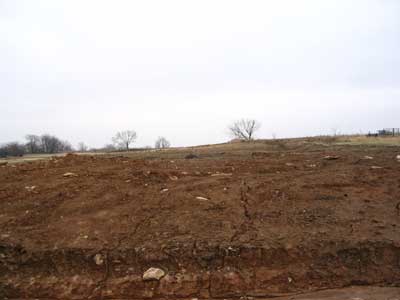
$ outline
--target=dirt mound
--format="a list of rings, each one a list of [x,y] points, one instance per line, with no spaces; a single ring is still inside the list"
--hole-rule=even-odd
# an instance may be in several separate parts
[[[173,159],[131,159],[127,157],[114,157],[70,155],[50,160],[2,166],[0,170],[0,298],[81,299],[94,298],[115,299],[156,298],[170,297],[177,298],[193,297],[204,298],[262,297],[295,294],[307,291],[356,285],[400,286],[400,213],[398,209],[400,164],[392,158],[397,154],[395,148],[336,148],[327,150],[308,150],[266,151],[258,149],[240,155],[224,152],[223,158]],[[152,280],[143,280],[143,274],[151,268],[162,277]],[[326,156],[339,156],[337,160],[326,160]],[[77,176],[64,176],[68,172]]]

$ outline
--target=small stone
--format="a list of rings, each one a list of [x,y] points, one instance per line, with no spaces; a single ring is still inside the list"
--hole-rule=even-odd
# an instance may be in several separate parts
[[[397,155],[396,158],[399,162],[400,160],[400,155]]]
[[[286,163],[285,165],[290,167],[295,166],[293,163]]]
[[[210,200],[204,197],[199,197],[201,196],[195,198],[198,200],[207,201],[208,201]]]
[[[64,173],[63,176],[66,177],[77,177],[78,175],[74,173],[70,172],[66,172],[68,173]]]
[[[381,169],[384,167],[376,166],[371,166],[371,169]]]
[[[169,189],[165,188],[166,189],[162,189],[161,192],[162,193],[168,192]]]
[[[159,280],[163,277],[165,276],[165,272],[161,269],[152,267],[145,272],[144,272],[143,276],[143,280],[146,281]]]
[[[28,191],[32,191],[36,189],[36,186],[25,186],[25,189]]]
[[[364,156],[364,159],[368,160],[372,160],[374,158],[371,156]]]
[[[232,176],[232,173],[217,173],[215,174],[210,175],[213,177],[216,176]]]
[[[340,158],[339,156],[335,156],[327,155],[329,156],[325,156],[324,159],[327,160],[336,160]]]
[[[94,260],[97,266],[98,265],[102,265],[104,263],[104,259],[102,255],[98,253],[98,255],[97,253],[94,257]]]
[[[178,179],[178,177],[176,176],[169,176],[169,179],[175,181],[179,180]]]

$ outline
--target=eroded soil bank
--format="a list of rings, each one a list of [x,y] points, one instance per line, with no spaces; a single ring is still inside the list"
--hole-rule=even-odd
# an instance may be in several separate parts
[[[396,161],[397,148],[335,147],[288,145],[282,148],[267,144],[262,148],[232,153],[229,149],[210,155],[201,152],[195,159],[174,158],[140,159],[113,157],[68,155],[67,157],[0,167],[0,299],[127,299],[160,298],[224,298],[288,296],[317,290],[340,288],[352,285],[394,287],[400,287],[400,163]],[[166,274],[159,280],[144,281],[142,275],[149,267],[160,268]],[[394,288],[385,290],[392,299],[399,292]]]

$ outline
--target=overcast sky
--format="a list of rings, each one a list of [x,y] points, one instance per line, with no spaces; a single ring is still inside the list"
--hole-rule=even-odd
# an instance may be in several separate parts
[[[223,142],[229,139],[226,128],[231,121],[240,118],[254,118],[262,122],[259,138],[307,136],[332,133],[333,128],[343,133],[367,132],[386,127],[400,127],[400,0],[347,0],[193,1],[149,1],[54,0],[42,1],[0,0],[0,143],[15,140],[23,141],[25,134],[51,133],[76,144],[81,141],[95,148],[111,142],[111,138],[118,130],[133,129],[138,133],[137,146],[153,145],[157,136],[164,136],[177,146]]]

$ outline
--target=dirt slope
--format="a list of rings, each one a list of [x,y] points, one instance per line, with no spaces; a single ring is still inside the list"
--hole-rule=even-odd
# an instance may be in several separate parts
[[[308,291],[356,285],[400,286],[400,163],[396,161],[397,147],[342,147],[302,146],[277,148],[258,144],[242,152],[230,152],[228,148],[209,156],[205,150],[196,159],[183,159],[185,153],[173,159],[134,159],[127,157],[81,156],[71,155],[61,158],[0,167],[0,298],[82,299],[191,298],[264,297],[295,294]],[[142,275],[150,266],[164,270],[165,276],[161,280],[143,281]]]

